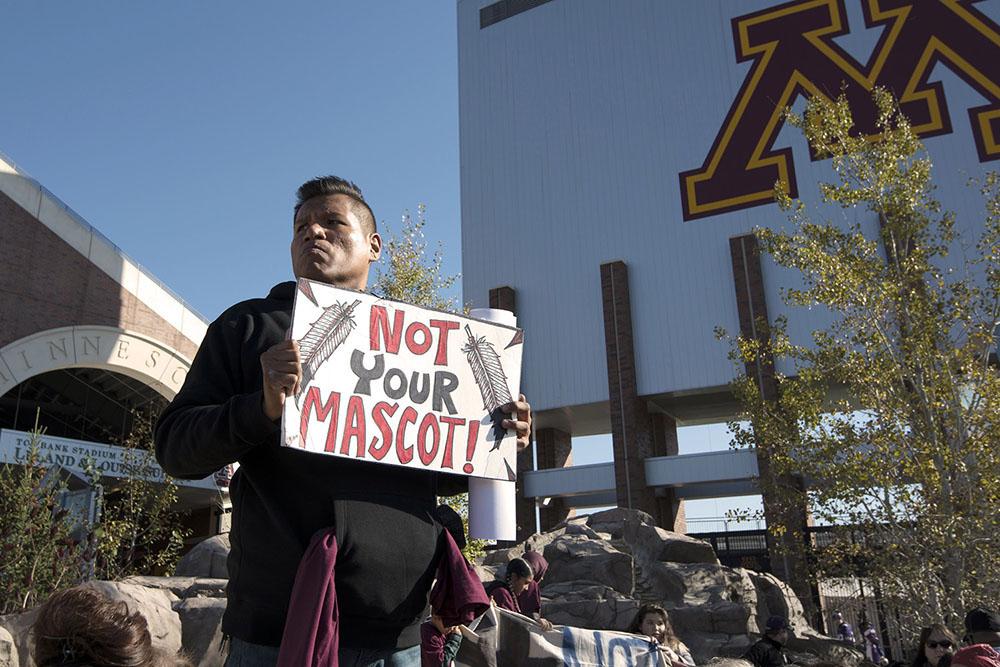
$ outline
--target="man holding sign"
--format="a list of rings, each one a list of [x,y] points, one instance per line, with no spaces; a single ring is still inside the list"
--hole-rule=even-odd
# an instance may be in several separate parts
[[[299,558],[317,532],[332,528],[339,546],[335,574],[342,665],[419,665],[419,625],[441,550],[441,525],[432,518],[442,483],[455,481],[434,470],[376,464],[360,458],[319,455],[293,447],[282,447],[280,421],[288,401],[303,400],[303,362],[299,341],[288,340],[296,282],[275,285],[266,298],[237,303],[210,325],[182,389],[161,416],[155,435],[157,459],[167,473],[179,478],[202,478],[235,461],[241,464],[231,483],[233,510],[227,610],[221,628],[233,640],[227,665],[268,665],[276,662]],[[298,189],[291,249],[294,276],[341,288],[365,290],[371,264],[380,258],[382,244],[372,212],[356,185],[333,176],[311,180]],[[522,396],[500,408],[509,416],[500,425],[516,432],[518,451],[528,445],[531,421],[530,407]],[[359,374],[369,373],[373,366],[362,359]],[[358,452],[366,445],[363,435],[354,440]],[[329,410],[329,397],[312,408]]]

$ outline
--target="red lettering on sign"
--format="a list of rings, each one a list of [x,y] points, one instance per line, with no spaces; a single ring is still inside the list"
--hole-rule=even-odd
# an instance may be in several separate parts
[[[398,354],[401,338],[403,331],[404,312],[399,308],[394,311],[392,327],[390,327],[387,310],[384,306],[373,305],[370,312],[370,350],[381,350],[380,341],[384,339],[386,352],[393,354]]]
[[[479,421],[470,421],[467,443],[466,458],[466,462],[463,466],[463,471],[469,475],[475,470],[471,462],[474,456],[478,439],[479,425]]]
[[[408,464],[413,458],[413,445],[405,445],[404,438],[407,424],[415,424],[418,415],[415,409],[411,407],[407,407],[402,412],[397,432],[395,441],[397,457],[401,464]]]
[[[421,355],[428,351],[432,343],[430,329],[424,324],[420,322],[413,322],[406,328],[406,344],[408,349],[415,355]],[[417,343],[416,336],[418,332],[421,338],[421,342]]]
[[[310,386],[307,391],[301,411],[300,424],[300,433],[302,444],[306,444],[310,412],[315,411],[317,421],[322,422],[330,418],[328,428],[325,451],[335,451],[340,398],[340,394],[336,392],[330,392],[326,402],[322,403],[319,389],[314,386]]]
[[[452,455],[454,436],[456,427],[464,425],[466,420],[462,418],[443,416],[438,417],[442,424],[447,424],[447,429],[445,439],[443,456],[441,466],[441,468],[453,468]]]
[[[365,454],[366,430],[364,405],[361,396],[352,395],[349,399],[346,411],[346,424],[340,451],[341,455],[349,455],[350,439],[356,439],[356,457],[363,458]]]
[[[436,457],[439,446],[440,436],[440,431],[437,416],[433,413],[427,413],[421,422],[418,432],[418,454],[421,462],[426,466],[430,466]],[[431,439],[430,447],[428,447],[427,435],[430,430],[434,433]]]
[[[381,434],[381,445],[378,444],[378,438],[374,438],[369,446],[369,453],[375,460],[380,461],[384,458],[392,444],[393,440],[393,435],[392,430],[388,423],[387,418],[393,416],[398,408],[398,404],[394,403],[390,404],[383,401],[376,404],[373,409],[373,419]]]
[[[429,321],[430,326],[438,329],[438,341],[435,360],[435,365],[447,365],[447,342],[449,332],[459,328],[459,322],[433,319]]]

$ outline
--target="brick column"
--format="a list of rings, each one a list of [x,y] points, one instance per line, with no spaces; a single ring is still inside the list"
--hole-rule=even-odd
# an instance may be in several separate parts
[[[572,455],[571,434],[555,428],[542,428],[535,431],[535,442],[537,454],[537,470],[542,470],[566,467],[572,465]],[[544,532],[551,530],[558,524],[573,515],[573,511],[567,505],[562,498],[552,498],[547,507],[539,507],[540,530]]]
[[[661,516],[660,505],[653,491],[645,484],[644,459],[654,455],[652,420],[645,403],[637,394],[630,300],[627,268],[623,261],[601,264],[601,280],[609,393],[617,497],[618,507],[642,510],[652,515],[659,526],[667,518]]]
[[[516,534],[516,541],[521,542],[537,531],[534,499],[525,498],[523,494],[523,474],[533,469],[533,446],[530,442],[528,447],[518,453],[516,462],[517,472],[516,491],[517,495],[516,514],[517,529]],[[489,296],[489,308],[507,310],[516,314],[516,292],[510,285],[490,289]]]
[[[675,456],[679,453],[676,421],[670,416],[660,413],[650,413],[653,435],[653,455],[658,457],[665,456]],[[673,490],[668,488],[663,495],[656,497],[660,518],[657,523],[662,527],[680,533],[686,533],[686,525],[683,501],[677,498]]]
[[[767,532],[767,539],[771,565],[774,573],[791,586],[800,599],[808,617],[815,611],[814,592],[809,583],[808,553],[809,545],[807,532],[808,518],[807,507],[786,507],[768,490],[782,486],[802,490],[803,484],[801,477],[787,475],[775,476],[771,469],[769,452],[774,445],[757,437],[756,450],[765,516],[768,525],[783,524],[789,528],[779,539]],[[745,338],[767,341],[769,337],[769,323],[757,238],[749,234],[730,238],[730,248],[741,334]],[[780,394],[771,355],[762,355],[755,363],[747,363],[744,371],[757,382],[762,398],[775,402]]]

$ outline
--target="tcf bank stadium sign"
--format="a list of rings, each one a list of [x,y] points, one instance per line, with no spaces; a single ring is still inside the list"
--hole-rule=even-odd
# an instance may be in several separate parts
[[[982,0],[860,0],[867,28],[883,27],[883,32],[867,62],[859,62],[833,41],[849,32],[844,0],[797,0],[732,19],[737,61],[753,63],[701,168],[679,174],[684,220],[691,220],[773,202],[774,183],[785,183],[790,196],[798,196],[791,148],[775,149],[773,145],[783,124],[783,111],[800,95],[833,97],[844,89],[861,132],[874,133],[875,110],[869,92],[879,85],[893,92],[919,136],[929,137],[953,132],[942,84],[927,82],[933,67],[940,62],[990,102],[968,110],[980,163],[1000,158],[1000,27],[973,6]]]

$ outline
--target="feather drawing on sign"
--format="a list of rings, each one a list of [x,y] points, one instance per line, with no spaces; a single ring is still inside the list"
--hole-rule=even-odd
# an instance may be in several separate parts
[[[352,312],[362,301],[356,300],[348,306],[345,302],[336,302],[327,308],[313,324],[300,341],[300,356],[302,367],[302,380],[296,398],[296,404],[318,369],[346,339],[356,325]]]
[[[501,424],[506,417],[500,408],[513,401],[500,358],[492,344],[486,341],[485,337],[475,338],[470,327],[466,324],[465,329],[469,340],[463,348],[484,402],[484,407],[492,418],[495,441],[491,451],[497,450],[506,432]]]

